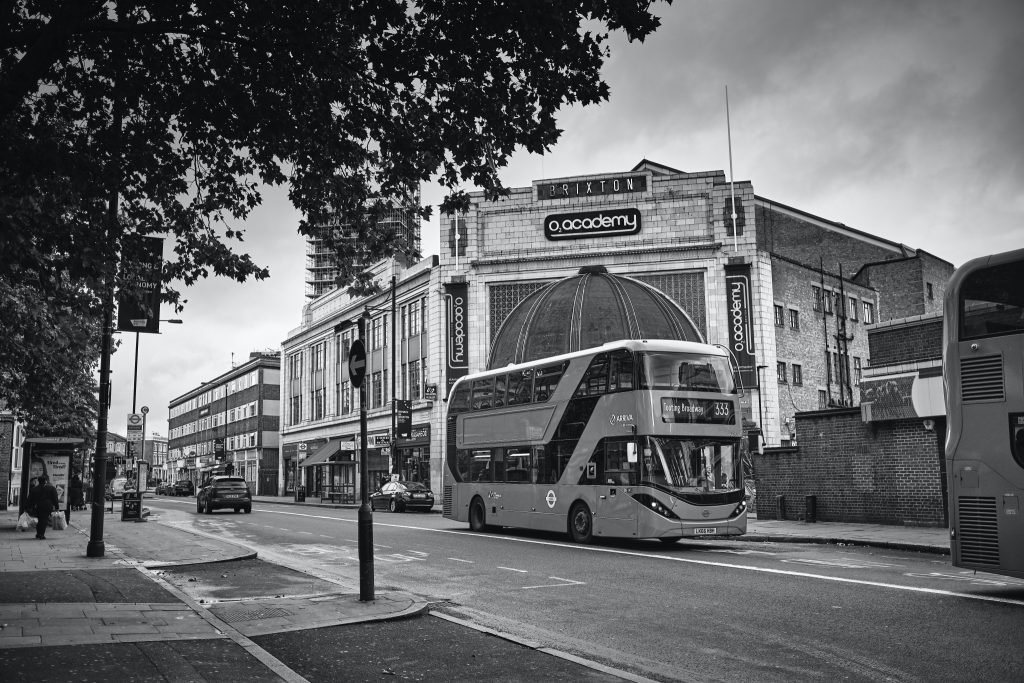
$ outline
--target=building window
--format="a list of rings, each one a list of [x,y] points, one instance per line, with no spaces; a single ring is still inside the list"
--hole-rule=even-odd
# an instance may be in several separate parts
[[[825,313],[830,315],[834,314],[834,310],[835,296],[833,292],[827,290],[823,292],[824,296],[824,309]]]
[[[326,347],[325,343],[319,343],[312,346],[312,370],[315,372],[324,370]]]
[[[324,402],[325,392],[323,388],[320,388],[313,391],[313,409],[312,420],[322,420],[324,416],[325,400]]]
[[[926,291],[928,300],[933,300],[934,298],[933,286],[932,283],[926,283]]]
[[[812,285],[813,307],[813,311],[822,311],[822,291],[820,287]]]
[[[295,380],[300,379],[302,375],[302,361],[301,352],[293,353],[289,358],[289,371],[290,379]]]
[[[353,395],[350,381],[343,381],[338,386],[339,396],[338,400],[339,410],[339,414],[347,414],[352,412],[353,408],[352,403]]]
[[[854,375],[855,383],[860,384],[862,377],[862,363],[861,358],[857,357],[853,357]]]
[[[290,400],[289,419],[289,423],[293,425],[299,424],[301,420],[301,396],[293,396]]]
[[[833,380],[832,369],[833,360],[832,359],[833,353],[827,350],[826,351],[826,383],[831,384]]]
[[[777,362],[777,372],[778,382],[782,384],[787,383],[787,368],[785,362]]]
[[[794,363],[792,366],[792,381],[793,385],[798,386],[802,386],[802,365]]]
[[[775,304],[774,307],[775,327],[784,327],[784,315],[783,306]]]
[[[800,327],[799,316],[799,311],[795,309],[789,309],[789,325],[792,330],[799,331]]]
[[[827,392],[824,390],[818,390],[818,404],[819,409],[824,409],[828,407],[828,401]]]
[[[409,377],[409,391],[408,395],[411,400],[418,400],[421,396],[421,386],[419,361],[415,360],[408,363]]]
[[[872,303],[868,302],[864,302],[863,311],[863,322],[866,324],[870,324],[874,323],[874,307]]]
[[[849,297],[849,319],[852,321],[858,321],[858,304],[857,299],[853,297]]]
[[[371,391],[371,397],[370,404],[371,408],[377,408],[382,406],[384,402],[383,391],[382,372],[376,372],[372,374]]]

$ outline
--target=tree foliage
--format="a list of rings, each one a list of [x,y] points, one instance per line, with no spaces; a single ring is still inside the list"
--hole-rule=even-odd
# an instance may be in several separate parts
[[[505,193],[499,171],[519,147],[539,154],[559,138],[555,115],[564,105],[598,103],[609,96],[600,74],[612,30],[641,41],[660,25],[650,9],[653,0],[552,0],[541,3],[487,3],[474,0],[361,2],[202,0],[14,0],[4,3],[0,47],[0,275],[11,292],[39,286],[50,324],[58,324],[49,293],[63,287],[77,296],[72,308],[82,317],[95,316],[131,233],[167,236],[165,273],[167,300],[181,306],[179,289],[213,273],[241,281],[270,275],[244,253],[244,218],[261,203],[260,186],[287,184],[291,201],[304,217],[298,231],[309,236],[319,224],[340,225],[329,243],[339,254],[339,284],[366,288],[365,265],[410,247],[376,219],[388,206],[413,204],[418,217],[429,218],[431,210],[418,204],[419,183],[437,178],[451,191],[440,207],[447,214],[467,207],[469,197],[457,188],[470,182],[494,199]],[[0,397],[15,407],[27,404],[17,390],[1,389]],[[5,355],[3,376],[16,372]]]

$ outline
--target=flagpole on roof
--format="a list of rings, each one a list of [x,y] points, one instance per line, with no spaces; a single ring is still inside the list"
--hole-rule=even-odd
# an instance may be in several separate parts
[[[731,140],[731,126],[729,110],[728,87],[726,84],[725,89],[725,98],[727,122],[727,133],[729,161],[730,190],[731,206],[731,214],[734,242],[734,250],[738,250],[737,233],[736,224],[737,216],[735,202],[733,167]]]

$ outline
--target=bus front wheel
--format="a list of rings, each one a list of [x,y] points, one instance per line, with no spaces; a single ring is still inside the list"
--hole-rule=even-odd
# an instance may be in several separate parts
[[[488,530],[488,526],[486,523],[486,511],[483,502],[479,499],[474,499],[470,505],[469,516],[470,529],[475,532],[483,532]]]
[[[592,515],[586,503],[578,502],[571,509],[569,517],[569,532],[571,537],[574,542],[584,544],[590,543],[592,539]]]

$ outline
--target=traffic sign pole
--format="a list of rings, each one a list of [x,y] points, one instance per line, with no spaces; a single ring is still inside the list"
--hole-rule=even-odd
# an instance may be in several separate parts
[[[360,477],[361,499],[357,522],[360,588],[360,601],[374,601],[374,576],[373,553],[372,514],[368,492],[369,482],[367,444],[367,418],[365,376],[366,362],[364,342],[366,316],[361,316],[358,323],[358,337],[353,343],[349,353],[349,364],[350,380],[359,390],[360,412]]]

